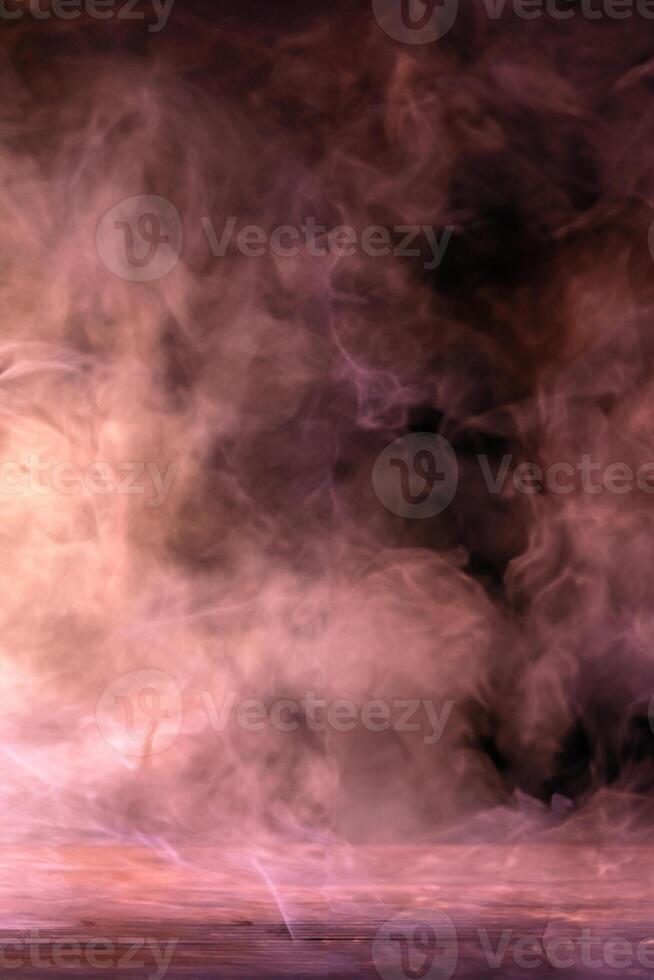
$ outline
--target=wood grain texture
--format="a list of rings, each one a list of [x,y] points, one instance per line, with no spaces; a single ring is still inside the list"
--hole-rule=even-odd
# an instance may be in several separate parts
[[[532,845],[411,848],[284,848],[155,850],[142,847],[62,847],[6,849],[3,855],[0,946],[9,962],[22,958],[19,969],[2,964],[0,974],[25,977],[206,977],[247,978],[380,977],[390,980],[408,975],[393,965],[396,946],[374,944],[376,934],[390,918],[403,912],[410,922],[428,924],[444,914],[454,925],[457,943],[454,973],[437,964],[426,977],[541,977],[654,976],[654,858],[649,848]],[[612,967],[613,949],[606,955],[606,944],[618,940],[631,945],[633,963],[624,968]],[[566,969],[553,965],[543,952],[554,939],[574,964]],[[541,948],[541,964],[524,967],[525,942]],[[92,955],[102,940],[112,946],[98,965]],[[648,951],[650,966],[636,960],[638,945]],[[170,949],[164,972],[160,955]],[[584,934],[594,945],[583,947]]]

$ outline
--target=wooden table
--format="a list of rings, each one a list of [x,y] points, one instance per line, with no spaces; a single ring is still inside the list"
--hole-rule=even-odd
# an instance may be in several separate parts
[[[177,850],[159,840],[144,844],[114,845],[3,847],[0,892],[0,950],[22,968],[0,969],[0,977],[162,977],[152,949],[171,952],[164,975],[173,978],[227,977],[246,978],[379,977],[390,980],[404,976],[397,957],[404,923],[435,923],[440,955],[448,955],[447,938],[439,929],[446,917],[456,929],[456,963],[436,958],[431,977],[557,977],[561,978],[654,976],[654,853],[647,847],[559,845],[503,845],[360,848],[267,846],[240,848],[186,847]],[[618,938],[634,947],[651,940],[651,966],[611,967],[602,944]],[[539,966],[520,966],[530,942],[542,945],[554,938],[565,951],[575,950],[573,967],[558,968],[545,957]],[[580,951],[584,930],[588,933],[602,964],[587,967]],[[374,937],[385,922],[403,912],[391,943],[385,931],[374,947]],[[503,953],[498,967],[488,962],[488,950]],[[415,949],[408,962],[420,972],[421,957]],[[101,965],[100,940],[111,942]],[[129,964],[126,955],[140,943]]]

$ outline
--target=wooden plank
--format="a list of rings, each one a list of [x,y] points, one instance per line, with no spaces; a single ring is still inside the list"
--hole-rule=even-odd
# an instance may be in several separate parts
[[[414,963],[420,965],[420,945],[412,946],[415,925],[434,923],[439,956],[448,952],[437,918],[445,916],[456,932],[457,954],[452,974],[443,960],[434,977],[535,977],[584,978],[609,976],[654,978],[654,858],[649,848],[566,846],[516,846],[393,848],[186,849],[98,846],[88,847],[11,848],[0,853],[4,873],[0,886],[0,952],[11,960],[21,959],[21,969],[0,969],[0,976],[43,977],[206,977],[247,978],[381,977],[385,980],[402,980],[397,951],[404,935]],[[588,967],[582,942],[586,929],[598,949],[617,938],[633,947],[650,940],[651,966],[634,960],[627,969],[614,968],[609,959]],[[573,955],[574,968],[555,968],[542,951],[553,938]],[[529,968],[519,965],[521,944],[530,939],[540,946],[542,963]],[[389,940],[384,924],[399,914],[400,922]],[[499,968],[489,961],[489,951],[504,951]],[[104,940],[104,960],[97,946]]]

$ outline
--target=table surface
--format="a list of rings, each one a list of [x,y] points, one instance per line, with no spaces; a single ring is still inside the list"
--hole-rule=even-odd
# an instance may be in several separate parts
[[[109,976],[106,967],[52,965],[51,956],[55,943],[87,945],[107,939],[124,952],[141,942],[143,966],[116,968],[110,975],[158,977],[149,945],[172,943],[167,977],[381,977],[385,980],[422,975],[428,978],[557,976],[561,978],[654,976],[654,849],[647,847],[604,845],[451,845],[412,847],[253,846],[247,849],[202,847],[175,849],[169,844],[150,842],[151,846],[3,846],[0,888],[0,944],[29,941],[42,957],[10,975],[32,977]],[[438,942],[431,971],[421,972],[426,961],[416,928],[427,926]],[[567,970],[553,964],[543,951],[550,940],[557,938],[575,962]],[[630,966],[614,966],[616,951],[606,954],[602,943],[618,940],[632,945]],[[595,950],[582,956],[584,929]],[[401,960],[402,935],[407,937],[409,959]],[[542,963],[528,959],[530,949],[539,950]],[[454,931],[455,963],[452,959],[450,923]],[[391,933],[383,924],[399,915]],[[639,960],[634,953],[650,941]]]

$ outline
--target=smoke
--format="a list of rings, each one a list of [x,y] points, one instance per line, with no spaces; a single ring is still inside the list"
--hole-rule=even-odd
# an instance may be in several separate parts
[[[496,472],[505,453],[518,462],[575,464],[586,453],[600,464],[652,462],[652,280],[647,238],[652,177],[647,141],[652,104],[648,45],[633,23],[520,23],[463,9],[455,30],[436,45],[412,48],[389,40],[361,4],[313,13],[283,5],[271,20],[179,3],[164,31],[149,35],[142,24],[20,20],[3,27],[0,175],[1,459],[28,471],[30,455],[86,473],[101,462],[113,472],[172,475],[156,507],[146,492],[4,492],[1,496],[2,739],[4,839],[212,842],[267,840],[369,842],[583,835],[619,827],[640,834],[651,782],[652,590],[648,573],[653,504],[647,494],[490,494],[482,482],[477,455]],[[328,228],[418,225],[453,233],[438,269],[395,255],[246,255],[230,245],[223,257],[212,255],[203,218],[220,230],[230,215],[245,225],[301,227],[309,216]],[[382,507],[370,479],[376,457],[392,440],[415,432],[440,433],[456,450],[460,482],[452,505],[428,521],[404,519]],[[179,213],[184,247],[173,269],[154,281],[129,281],[108,269],[96,247],[99,223],[120,202],[144,195],[165,199]],[[327,702],[420,701],[419,729],[311,726],[305,709],[308,692]],[[292,701],[283,718],[294,730],[215,723],[231,693],[241,701]],[[130,702],[148,729],[137,750],[104,711]],[[106,701],[133,671],[146,671],[144,700]],[[445,723],[432,745],[425,701]]]

